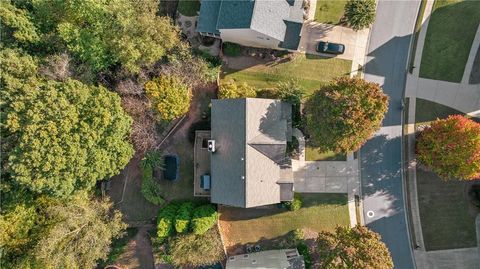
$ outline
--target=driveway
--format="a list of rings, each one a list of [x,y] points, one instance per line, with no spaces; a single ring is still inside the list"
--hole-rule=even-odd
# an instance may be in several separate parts
[[[345,44],[345,50],[344,54],[335,57],[348,60],[354,60],[356,54],[364,55],[365,49],[368,39],[368,30],[365,30],[356,32],[349,28],[316,22],[314,21],[307,21],[303,25],[299,47],[299,50],[306,53],[323,56],[333,57],[334,55],[318,53],[315,48],[319,41],[327,41],[337,43]]]

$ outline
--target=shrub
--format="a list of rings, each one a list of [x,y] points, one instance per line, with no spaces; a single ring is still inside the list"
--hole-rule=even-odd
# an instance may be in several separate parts
[[[156,182],[155,181],[153,177],[153,167],[149,165],[146,165],[142,167],[142,175],[141,192],[144,198],[151,203],[155,205],[161,205],[166,201],[162,198],[161,193],[161,189],[160,185]]]
[[[234,43],[227,42],[223,43],[223,52],[225,55],[235,57],[240,55],[241,51],[241,47],[240,45],[235,43]]]
[[[157,235],[160,240],[163,240],[167,238],[173,234],[174,230],[174,225],[175,217],[177,213],[179,207],[178,204],[174,203],[170,203],[160,210],[157,220]]]
[[[158,114],[161,120],[170,121],[180,117],[188,112],[191,100],[191,93],[188,87],[175,76],[162,76],[153,79],[145,84],[145,89],[147,96],[151,101],[154,109]]]
[[[192,221],[192,225],[193,233],[199,235],[205,234],[207,231],[215,225],[217,221],[218,215],[214,206],[210,204],[206,205],[204,205],[196,208],[193,213]]]
[[[286,82],[282,82],[278,83],[276,90],[278,94],[278,98],[285,102],[292,104],[292,123],[293,127],[297,127],[298,128],[303,126],[302,120],[301,109],[301,104],[304,92],[296,80],[290,80]]]
[[[304,234],[304,233],[302,229],[297,229],[293,230],[293,238],[295,241],[296,242],[300,242],[300,241],[304,240],[305,235]]]
[[[240,98],[245,98],[249,97],[253,98],[256,97],[256,93],[255,88],[245,83],[239,84],[241,85],[236,84],[233,80],[229,80],[229,81],[222,83],[219,88],[218,97],[219,99]]]
[[[191,202],[186,202],[181,204],[177,213],[175,220],[175,229],[177,233],[185,233],[189,228],[191,220],[192,214],[192,212],[194,208],[194,204]]]
[[[177,236],[171,243],[170,248],[170,254],[173,265],[178,266],[202,266],[211,265],[223,260],[224,258],[223,246],[217,229],[211,229],[202,235],[191,234],[181,235]]]
[[[311,257],[309,249],[306,243],[302,240],[297,245],[297,249],[300,255],[302,255],[304,259],[306,269],[310,269],[312,266],[312,257]]]
[[[352,29],[357,30],[361,30],[368,27],[372,24],[375,19],[375,13],[376,5],[375,0],[349,0],[345,6],[345,17],[346,21]]]
[[[388,107],[388,96],[385,95],[379,85],[375,83],[368,82],[360,78],[341,77],[336,79],[332,82],[314,93],[308,100],[305,106],[305,112],[307,131],[311,138],[311,143],[324,151],[346,152],[358,150],[365,141],[371,137],[380,126]]]
[[[302,201],[300,196],[296,194],[295,193],[294,198],[292,201],[288,202],[285,203],[287,207],[290,211],[296,211],[300,209],[302,205]]]
[[[441,120],[436,120],[428,127],[421,132],[417,140],[416,150],[419,162],[431,169],[444,179],[456,178],[470,180],[480,178],[480,124],[473,121],[460,115],[455,115]]]

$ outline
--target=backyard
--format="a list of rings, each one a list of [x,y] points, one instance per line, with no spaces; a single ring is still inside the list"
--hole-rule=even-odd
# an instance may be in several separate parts
[[[267,249],[278,248],[282,246],[278,243],[291,231],[297,229],[305,229],[306,235],[322,231],[333,231],[336,226],[340,225],[345,226],[349,226],[349,218],[346,194],[310,194],[302,193],[301,195],[303,202],[302,208],[296,211],[289,211],[286,209],[275,206],[271,206],[247,209],[238,208],[222,207],[221,210],[220,223],[226,246],[231,254],[243,249],[244,245],[250,243],[260,244],[262,248]]]
[[[480,1],[436,0],[434,4],[427,31],[422,57],[420,71],[420,76],[425,78],[449,81],[454,82],[460,82],[462,78],[473,40],[480,22]]]
[[[341,18],[343,17],[346,1],[342,0],[331,1],[323,0],[317,0],[316,6],[315,17],[315,21],[322,23],[333,24],[335,25],[340,23]]]
[[[299,84],[305,91],[306,95],[311,94],[314,90],[318,89],[335,77],[348,75],[351,69],[352,61],[311,55],[297,54],[291,60],[287,58],[282,59],[275,62],[263,62],[252,59],[251,65],[245,64],[235,64],[235,62],[244,61],[248,61],[250,57],[242,56],[229,58],[229,65],[222,67],[222,80],[227,80],[231,79],[237,82],[244,82],[258,89],[272,88],[276,86],[278,82],[292,80],[297,80]]]
[[[452,181],[445,181],[441,179],[434,173],[423,169],[417,165],[417,185],[418,199],[423,236],[426,250],[435,250],[472,247],[476,246],[475,216],[480,210],[470,203],[468,193],[469,187],[473,182],[450,180]],[[416,104],[416,125],[417,131],[421,124],[427,124],[437,118],[445,118],[449,115],[462,113],[445,106],[436,103],[421,99],[417,99]]]

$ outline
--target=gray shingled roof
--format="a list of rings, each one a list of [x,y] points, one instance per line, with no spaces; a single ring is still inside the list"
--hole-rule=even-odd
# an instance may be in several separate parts
[[[217,23],[221,2],[222,1],[216,0],[202,0],[201,3],[199,18],[196,31],[198,32],[220,34],[217,28]]]
[[[256,0],[252,18],[252,22],[250,28],[264,34],[272,37],[278,40],[283,40],[285,35],[286,30],[286,26],[283,20],[289,17],[290,11],[290,6],[286,0],[275,1],[269,0]]]
[[[252,0],[222,0],[221,2],[220,9],[217,22],[217,29],[241,29],[250,28],[252,17],[253,12],[256,1]]]
[[[285,160],[285,152],[289,129],[287,125],[291,123],[291,109],[289,104],[277,100],[254,98],[238,99],[212,100],[211,135],[216,144],[216,152],[211,155],[211,174],[212,178],[211,199],[213,203],[242,207],[251,207],[279,203],[281,194],[280,185],[279,185],[281,165]]]

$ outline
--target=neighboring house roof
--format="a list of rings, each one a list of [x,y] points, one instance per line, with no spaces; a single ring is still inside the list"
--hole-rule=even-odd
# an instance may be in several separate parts
[[[211,156],[211,202],[239,207],[251,207],[279,203],[282,197],[290,197],[290,195],[282,195],[282,190],[292,192],[291,185],[282,188],[281,184],[291,184],[285,176],[284,167],[288,160],[285,155],[286,151],[286,143],[291,139],[291,105],[278,100],[254,98],[246,98],[242,99],[234,99],[212,100],[211,131],[211,139],[215,140],[216,150]]]
[[[283,269],[304,269],[305,267],[303,256],[299,255],[298,251],[295,249],[281,249],[279,250],[271,250],[233,256],[230,256],[227,260],[226,269],[256,269],[260,268]]]
[[[219,33],[219,30],[226,29],[250,29],[271,37],[278,40],[283,41],[288,30],[288,22],[295,22],[301,24],[303,23],[303,0],[202,0],[197,30],[198,32]]]

